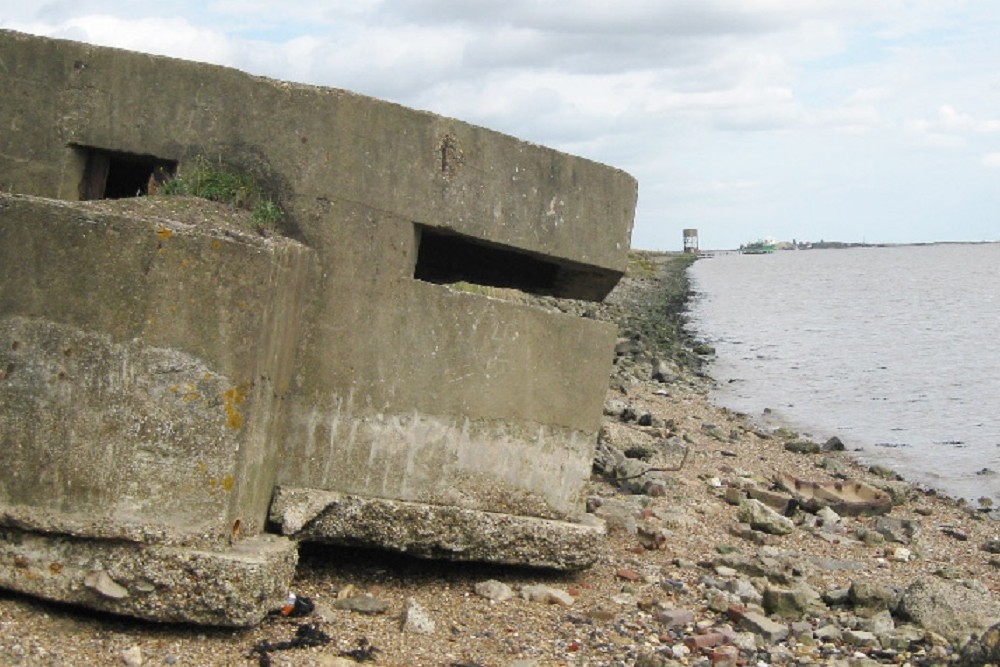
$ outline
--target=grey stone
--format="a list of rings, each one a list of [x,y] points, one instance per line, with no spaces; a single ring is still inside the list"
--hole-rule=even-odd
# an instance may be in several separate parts
[[[657,611],[654,616],[659,623],[667,627],[676,627],[689,625],[695,623],[695,616],[694,612],[688,609],[679,609],[668,609]]]
[[[654,359],[653,361],[652,380],[667,384],[676,382],[680,372],[675,362],[670,360]]]
[[[816,516],[822,520],[824,526],[832,526],[841,523],[842,519],[835,511],[828,507],[824,506],[816,512]]]
[[[899,615],[952,641],[965,641],[969,634],[981,632],[1000,621],[1000,605],[993,595],[981,583],[973,581],[954,582],[931,578],[915,580],[903,593],[898,608]]]
[[[612,472],[614,482],[626,493],[639,494],[649,494],[650,488],[655,487],[666,488],[671,483],[662,471],[651,470],[654,466],[647,462],[635,459],[625,458],[616,464]]]
[[[827,624],[821,626],[814,631],[813,635],[815,639],[821,642],[828,642],[833,643],[840,642],[842,638],[842,632],[841,628],[834,624]]]
[[[876,519],[875,526],[875,530],[879,533],[884,536],[886,540],[903,544],[911,544],[913,540],[919,536],[922,528],[920,520],[911,519],[902,519],[886,516],[881,516]]]
[[[770,614],[790,619],[800,619],[808,615],[820,612],[825,610],[820,594],[814,589],[804,583],[800,583],[792,588],[769,587],[764,591],[762,603],[765,610]]]
[[[909,624],[903,624],[890,631],[880,634],[879,637],[880,645],[884,648],[899,651],[904,651],[909,650],[916,644],[923,641],[926,633],[916,626]]]
[[[514,593],[510,586],[502,582],[495,580],[486,580],[475,584],[474,589],[475,593],[480,596],[495,602],[502,602],[510,599],[514,597]]]
[[[134,645],[122,651],[121,656],[123,664],[127,667],[141,667],[144,663],[143,654],[140,646]]]
[[[753,528],[770,534],[781,535],[788,534],[794,530],[794,525],[791,520],[777,513],[759,501],[752,499],[748,499],[741,504],[738,514],[738,520],[749,524]]]
[[[556,604],[564,606],[572,606],[574,602],[574,598],[566,591],[556,588],[544,585],[528,585],[521,588],[521,597],[529,601],[550,604]]]
[[[811,441],[803,440],[798,440],[796,441],[786,442],[784,446],[785,451],[802,454],[815,454],[820,452],[821,448],[819,444]]]
[[[870,472],[880,477],[891,480],[899,479],[899,475],[897,473],[887,466],[876,464],[869,467]]]
[[[388,609],[388,603],[369,594],[360,594],[337,600],[333,605],[334,609],[356,612],[371,615],[375,615],[384,614]]]
[[[335,624],[340,620],[338,617],[338,612],[331,607],[321,602],[315,603],[313,614],[324,623]]]
[[[789,568],[787,563],[776,558],[766,555],[753,556],[734,553],[722,555],[715,559],[713,563],[716,566],[721,565],[730,567],[749,577],[763,577],[774,583],[782,585],[788,584],[792,579]]]
[[[725,581],[722,585],[723,589],[737,596],[742,602],[758,604],[762,602],[762,595],[750,581],[745,579],[732,579]]]
[[[626,401],[619,399],[610,399],[605,402],[603,410],[603,414],[607,416],[617,417],[621,417],[622,415],[628,407],[628,403]]]
[[[89,572],[84,578],[84,585],[96,591],[106,597],[118,600],[128,597],[129,593],[128,589],[114,581],[105,571],[101,570]]]
[[[733,637],[731,643],[743,652],[749,652],[756,651],[758,647],[757,635],[751,632],[737,632]]]
[[[1000,664],[1000,624],[996,624],[985,631],[981,636],[972,638],[963,646],[958,662],[959,667],[982,667],[986,665]]]
[[[656,550],[664,548],[672,536],[672,532],[668,529],[662,526],[653,525],[647,522],[637,525],[637,535],[640,545],[647,550]]]
[[[436,627],[436,623],[427,612],[413,597],[407,599],[402,616],[401,629],[405,632],[410,632],[418,634],[434,634]]]
[[[873,615],[862,620],[860,627],[864,630],[880,635],[888,633],[894,630],[895,623],[891,614],[888,610],[881,610]]]
[[[671,658],[654,651],[646,650],[638,655],[634,663],[633,667],[673,667],[679,663]]]
[[[892,585],[862,580],[857,580],[852,582],[848,595],[849,600],[859,613],[864,609],[872,610],[867,615],[873,614],[883,609],[887,609],[891,612],[896,611],[902,591]]]
[[[769,655],[773,665],[783,665],[794,664],[795,654],[792,649],[782,644],[779,644],[768,648]],[[733,660],[728,667],[736,667],[737,663]]]
[[[845,451],[846,447],[839,437],[833,436],[826,441],[823,446],[823,451]]]
[[[756,487],[752,487],[747,492],[748,497],[763,503],[780,514],[784,514],[792,501],[791,495],[773,490]]]
[[[835,606],[844,605],[848,603],[850,599],[850,588],[838,587],[832,587],[823,592],[823,599],[826,604]]]
[[[879,647],[878,640],[874,633],[868,631],[847,629],[842,632],[842,641],[846,644],[852,646],[866,648]]]
[[[871,483],[872,486],[886,493],[889,497],[893,506],[900,506],[905,504],[911,500],[916,495],[916,491],[912,484],[904,480],[874,479]]]
[[[497,562],[563,570],[582,569],[592,564],[597,557],[605,533],[602,527],[532,517],[465,509],[448,505],[436,505],[357,496],[315,490],[278,487],[272,504],[271,517],[284,534],[299,540],[377,547],[427,558],[447,558],[455,560]]]
[[[605,521],[608,532],[622,532],[633,535],[637,534],[638,526],[638,518],[642,510],[642,505],[639,499],[625,498],[607,498],[601,500],[601,504],[594,508],[593,514]]]
[[[838,457],[829,456],[824,458],[816,465],[832,474],[837,475],[835,474],[846,475],[849,469],[849,466],[842,458]]]
[[[748,610],[740,619],[738,623],[738,627],[743,630],[753,633],[771,644],[785,639],[789,635],[789,630],[786,624],[773,621],[765,616]]]

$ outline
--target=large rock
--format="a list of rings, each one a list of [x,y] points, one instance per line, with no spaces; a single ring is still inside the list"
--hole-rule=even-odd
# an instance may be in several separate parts
[[[892,585],[862,580],[853,581],[848,592],[848,600],[854,606],[857,613],[862,616],[871,616],[883,610],[893,612],[897,609],[902,591]]]
[[[958,663],[959,667],[981,667],[991,664],[1000,664],[1000,624],[995,624],[980,636],[972,639],[963,647]]]
[[[821,612],[827,608],[817,591],[808,585],[800,584],[791,588],[779,587],[769,587],[764,591],[762,603],[765,610],[770,614],[789,619],[800,619],[807,615]]]
[[[997,600],[984,585],[977,581],[965,581],[955,582],[933,579],[919,579],[904,591],[898,607],[899,615],[945,637],[954,642],[964,641],[970,634],[980,632],[1000,621],[1000,607]]]
[[[886,540],[893,542],[904,544],[911,544],[913,540],[917,538],[921,531],[921,524],[919,520],[911,519],[904,519],[882,516],[877,519],[875,525],[875,530],[884,536]]]
[[[763,638],[768,642],[772,643],[780,641],[788,636],[789,632],[787,625],[776,622],[760,614],[753,612],[748,612],[739,619],[738,626],[740,629],[745,630]]]
[[[752,528],[769,534],[782,535],[790,533],[794,530],[794,523],[789,519],[779,514],[759,501],[753,499],[748,499],[741,504],[738,515],[739,521],[749,524]]]

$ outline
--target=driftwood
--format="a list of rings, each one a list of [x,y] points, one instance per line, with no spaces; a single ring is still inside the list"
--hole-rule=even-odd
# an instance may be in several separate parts
[[[638,478],[651,472],[676,472],[682,470],[687,460],[690,448],[685,446],[683,456],[679,464],[674,467],[650,467],[640,473],[624,477],[616,477],[616,481],[625,481]]]

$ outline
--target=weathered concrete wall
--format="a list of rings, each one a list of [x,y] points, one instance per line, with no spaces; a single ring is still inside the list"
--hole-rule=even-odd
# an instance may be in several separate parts
[[[301,298],[315,253],[288,239],[265,240],[255,235],[234,236],[168,221],[140,220],[34,198],[0,195],[0,455],[0,510],[20,527],[68,534],[204,545],[227,543],[237,522],[241,533],[254,535],[263,529],[276,471],[277,397],[286,394],[299,332]]]
[[[276,82],[218,67],[0,32],[0,68],[11,100],[0,111],[0,155],[0,187],[42,196],[72,199],[79,195],[83,164],[81,146],[156,156],[185,163],[196,155],[216,156],[258,174],[278,192],[299,238],[315,250],[322,269],[307,295],[305,336],[301,340],[277,437],[283,448],[280,483],[431,502],[452,501],[492,511],[496,499],[511,499],[504,508],[544,516],[572,516],[580,511],[579,493],[587,473],[614,333],[609,325],[536,311],[414,280],[423,229],[444,230],[549,262],[559,273],[547,290],[565,296],[599,298],[614,285],[624,268],[636,191],[635,180],[622,172],[471,125],[341,91]]]
[[[134,565],[147,558],[159,562],[164,589],[173,579],[174,548],[203,550],[213,567],[231,559],[252,570],[255,556],[237,552],[242,539],[256,539],[269,512],[283,532],[298,538],[390,546],[401,525],[449,516],[461,524],[435,535],[433,526],[410,526],[404,551],[573,568],[588,564],[599,528],[565,524],[583,513],[581,495],[591,462],[616,331],[609,325],[450,288],[452,280],[501,284],[558,297],[601,299],[624,272],[636,194],[636,181],[621,171],[468,124],[342,91],[271,81],[224,68],[0,31],[0,192],[20,193],[0,198],[0,521],[18,537],[18,560],[34,567],[61,554],[76,564],[44,586],[0,568],[0,585],[145,617],[243,624],[260,615],[290,569],[287,540],[261,552],[271,573],[254,605],[230,615],[205,613],[162,589],[153,597]],[[93,178],[94,157],[124,161],[154,160],[183,172],[202,156],[255,176],[285,208],[288,238],[263,239],[216,226],[212,216],[134,215],[128,209],[69,202],[102,196],[105,181]],[[114,586],[78,594],[111,567],[92,568],[100,550],[123,544]],[[349,521],[332,515],[351,506]]]
[[[623,172],[475,126],[347,92],[272,81],[225,68],[69,42],[36,38],[4,31],[0,33],[0,65],[7,101],[0,110],[0,189],[48,197],[77,198],[82,166],[72,145],[91,146],[182,160],[202,154],[256,169],[283,191],[309,245],[352,244],[351,231],[330,224],[329,202],[359,203],[369,212],[367,223],[402,222],[409,234],[411,222],[446,229],[557,260],[590,275],[566,291],[592,296],[606,294],[624,271],[636,194],[635,180]],[[397,240],[408,244],[400,228]]]

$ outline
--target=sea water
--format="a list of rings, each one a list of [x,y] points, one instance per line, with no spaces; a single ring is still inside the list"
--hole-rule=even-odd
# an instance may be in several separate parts
[[[890,466],[906,478],[961,498],[1000,500],[1000,243],[782,251],[767,255],[722,254],[697,260],[689,270],[695,294],[689,305],[689,326],[695,335],[715,347],[717,355],[709,371],[719,384],[711,397],[716,403],[744,413],[767,425],[786,425],[821,441],[836,435],[863,461]]]

